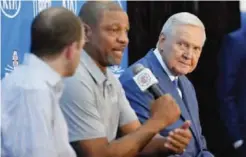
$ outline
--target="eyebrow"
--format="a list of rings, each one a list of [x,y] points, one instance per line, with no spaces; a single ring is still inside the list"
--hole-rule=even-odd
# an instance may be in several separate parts
[[[193,43],[189,42],[185,39],[181,37],[180,36],[180,41],[184,42],[195,47],[201,48],[203,46],[199,46]]]
[[[112,23],[108,25],[111,27],[115,27],[113,26],[120,27],[121,27],[119,23]],[[130,31],[128,30],[130,30],[130,26],[128,26],[130,25],[126,26],[126,30]]]

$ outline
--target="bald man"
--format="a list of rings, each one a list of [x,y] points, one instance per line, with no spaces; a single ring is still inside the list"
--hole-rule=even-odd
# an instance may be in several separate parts
[[[165,156],[170,153],[177,154],[182,153],[190,141],[191,135],[187,128],[190,126],[189,122],[185,122],[180,129],[167,139],[155,137],[159,131],[176,121],[180,115],[180,110],[171,96],[165,95],[152,102],[151,117],[145,124],[141,125],[133,109],[131,108],[119,81],[107,67],[111,65],[118,65],[121,61],[124,49],[128,43],[128,38],[127,34],[129,27],[128,16],[116,2],[110,2],[88,1],[83,6],[79,14],[80,18],[84,22],[85,30],[86,42],[79,66],[74,77],[69,78],[65,80],[65,89],[61,101],[61,106],[69,127],[69,135],[70,141],[77,153],[78,157],[120,157],[149,156],[160,155]],[[118,128],[121,132],[122,138],[116,139]]]
[[[24,64],[19,66],[10,74],[2,80],[1,119],[1,157],[75,157],[76,155],[74,151],[71,147],[68,141],[68,135],[67,126],[59,105],[59,100],[63,90],[62,77],[67,77],[73,75],[78,65],[81,51],[84,44],[83,34],[84,34],[80,19],[70,11],[64,8],[50,8],[42,11],[32,22],[31,31],[31,48],[30,53],[25,54],[24,60]]]

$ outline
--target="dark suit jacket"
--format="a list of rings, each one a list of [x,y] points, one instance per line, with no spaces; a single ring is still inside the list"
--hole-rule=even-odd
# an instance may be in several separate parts
[[[225,123],[224,123],[227,129],[230,140],[232,143],[240,139],[246,140],[246,31],[239,30],[227,35],[224,40],[222,48],[218,58],[218,65],[219,69],[218,78],[218,96],[220,104],[220,112],[223,119]]]
[[[192,125],[190,130],[191,130],[193,137],[185,152],[181,157],[212,157],[213,155],[206,151],[206,144],[205,139],[202,135],[201,126],[200,126],[198,106],[195,91],[190,81],[184,76],[179,76],[179,87],[181,90],[183,99],[179,96],[178,92],[163,68],[157,59],[152,50],[150,50],[146,56],[138,61],[137,63],[140,63],[151,70],[154,75],[158,79],[160,88],[162,89],[164,93],[170,93],[174,97],[176,101],[179,105],[181,109],[182,114],[179,120],[170,126],[163,130],[160,134],[166,137],[170,131],[181,126],[185,120],[191,120]],[[149,118],[150,108],[150,102],[154,99],[152,95],[148,92],[144,93],[140,91],[140,90],[132,78],[133,78],[133,74],[132,69],[133,65],[126,70],[120,77],[120,80],[125,91],[127,97],[132,107],[135,111],[141,123],[143,123]]]

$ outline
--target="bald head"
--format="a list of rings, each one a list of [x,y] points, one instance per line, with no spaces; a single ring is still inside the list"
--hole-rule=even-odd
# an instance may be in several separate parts
[[[82,36],[82,27],[80,19],[72,12],[65,8],[61,7],[53,7],[46,9],[39,13],[35,18],[32,23],[31,32],[31,52],[35,54],[40,57],[44,56],[55,55],[63,50],[65,46],[67,46],[72,43],[74,42],[78,42],[81,40]]]
[[[120,6],[118,2],[112,1],[87,1],[82,7],[80,11],[79,16],[84,23],[90,26],[96,26],[100,20],[103,12],[108,11],[123,11],[123,10]]]

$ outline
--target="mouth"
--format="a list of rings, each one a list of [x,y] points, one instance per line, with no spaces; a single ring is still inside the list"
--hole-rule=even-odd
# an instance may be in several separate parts
[[[122,57],[124,50],[125,49],[113,49],[113,53],[118,57]]]
[[[188,63],[182,62],[180,60],[179,64],[180,63],[183,65],[187,67],[188,67],[192,66]]]

